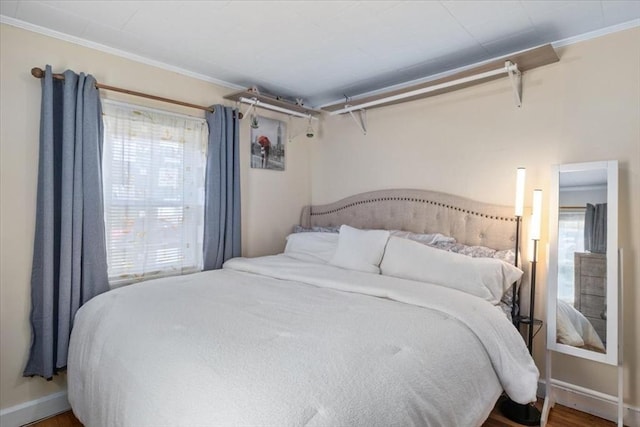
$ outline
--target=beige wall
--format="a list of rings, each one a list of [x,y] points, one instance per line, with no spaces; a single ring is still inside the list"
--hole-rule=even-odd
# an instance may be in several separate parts
[[[418,188],[438,190],[493,203],[513,205],[515,190],[515,170],[519,165],[527,168],[528,203],[531,204],[531,189],[544,189],[544,203],[548,206],[550,168],[552,164],[616,159],[620,161],[619,243],[625,250],[625,374],[627,402],[640,407],[640,319],[637,311],[640,306],[640,156],[640,29],[636,28],[558,49],[561,62],[528,72],[523,77],[523,106],[519,109],[515,107],[509,82],[505,79],[423,100],[370,110],[368,114],[368,134],[364,137],[348,115],[325,119],[321,138],[312,145],[312,203],[326,203],[358,192],[387,188]],[[616,394],[615,368],[558,355],[554,360],[554,377],[611,394]],[[545,262],[538,269],[537,316],[544,316],[545,284]],[[535,340],[535,354],[539,368],[543,365],[545,336],[544,331]],[[546,252],[544,242],[540,259],[545,260]]]
[[[2,24],[0,30],[0,121],[1,125],[0,144],[0,232],[1,236],[0,293],[1,312],[0,325],[0,408],[6,408],[60,390],[64,385],[64,375],[49,383],[39,378],[27,379],[21,376],[30,344],[29,313],[30,307],[29,286],[34,228],[38,156],[38,135],[40,100],[40,83],[29,74],[31,67],[51,64],[57,72],[68,68],[93,74],[100,82],[187,101],[202,105],[222,103],[222,95],[233,91],[209,83]],[[299,219],[301,207],[310,202],[309,165],[309,144],[299,138],[288,144],[286,172],[253,170],[249,168],[248,121],[243,121],[241,127],[241,158],[243,226],[243,253],[250,256],[277,253],[284,247],[284,237]],[[198,110],[184,109],[169,105],[120,96],[119,99],[189,114],[203,116]],[[103,91],[103,97],[115,99],[114,93]],[[295,127],[305,126],[293,120]]]

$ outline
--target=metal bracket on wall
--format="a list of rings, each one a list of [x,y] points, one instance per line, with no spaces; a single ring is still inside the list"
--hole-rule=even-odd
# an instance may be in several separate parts
[[[514,96],[515,102],[517,107],[521,107],[522,103],[522,78],[521,71],[518,69],[517,64],[514,64],[510,61],[505,61],[505,68],[509,76],[510,81],[514,92]]]
[[[252,112],[254,110],[255,110],[257,104],[257,100],[258,99],[254,98],[251,100],[256,102],[251,103],[246,112],[244,113],[241,112],[240,100],[235,103],[239,106],[237,107],[240,112],[241,115],[246,116]]]
[[[348,112],[353,119],[359,127],[363,133],[363,135],[367,135],[367,131],[366,126],[367,126],[366,119],[366,110],[362,109],[361,109],[357,111],[360,118],[356,118],[356,117],[352,110],[348,111]],[[349,107],[349,105],[345,105],[345,109]]]

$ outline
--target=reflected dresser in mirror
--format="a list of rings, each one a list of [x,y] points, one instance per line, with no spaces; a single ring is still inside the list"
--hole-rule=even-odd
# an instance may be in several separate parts
[[[601,253],[581,252],[574,252],[574,306],[576,310],[584,315],[606,347],[606,255]],[[602,350],[594,347],[586,349],[603,352]]]

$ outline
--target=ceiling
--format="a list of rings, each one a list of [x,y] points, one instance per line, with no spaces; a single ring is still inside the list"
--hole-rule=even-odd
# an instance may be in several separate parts
[[[421,78],[542,44],[576,36],[640,18],[640,1],[459,1],[101,1],[15,1],[1,0],[0,13],[10,19],[3,22],[22,21],[196,73],[230,87],[248,87],[256,85],[265,91],[285,97],[304,98],[306,105],[315,107],[341,99],[344,95],[353,96]]]
[[[564,189],[575,190],[576,188],[585,187],[590,188],[600,186],[606,187],[608,170],[604,167],[599,169],[591,169],[575,171],[562,171],[559,175],[559,182],[560,192]]]

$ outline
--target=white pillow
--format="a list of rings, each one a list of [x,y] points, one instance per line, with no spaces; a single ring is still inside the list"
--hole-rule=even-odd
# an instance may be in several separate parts
[[[382,274],[392,276],[435,284],[452,288],[483,298],[495,305],[499,303],[504,293],[524,273],[519,269],[500,260],[491,258],[475,258],[434,248],[410,240],[394,237],[390,237],[380,268]]]
[[[360,230],[343,224],[340,229],[337,249],[333,257],[329,262],[330,264],[347,269],[372,273],[379,274],[380,270],[379,266],[382,259],[387,241],[389,238],[389,231],[383,230]]]
[[[302,233],[293,233],[288,236],[284,254],[292,258],[307,262],[322,263],[328,263],[336,251],[339,236],[337,233],[323,232],[306,232]]]

